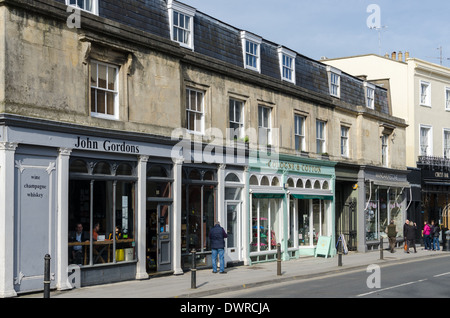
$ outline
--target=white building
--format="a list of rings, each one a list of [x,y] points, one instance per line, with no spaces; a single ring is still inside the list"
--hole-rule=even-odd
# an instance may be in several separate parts
[[[417,205],[411,213],[411,217],[418,216],[418,222],[435,220],[448,225],[450,182],[449,176],[450,166],[450,69],[441,65],[410,57],[408,53],[394,52],[390,55],[381,56],[373,54],[321,60],[326,64],[338,68],[352,75],[365,77],[366,81],[385,86],[390,91],[390,107],[394,116],[405,119],[407,125],[406,132],[406,165],[411,168],[420,167],[420,177],[421,195],[412,196]]]

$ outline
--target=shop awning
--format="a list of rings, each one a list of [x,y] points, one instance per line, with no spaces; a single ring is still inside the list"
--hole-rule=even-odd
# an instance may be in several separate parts
[[[285,196],[285,194],[283,193],[252,193],[253,197],[259,199],[283,199]]]
[[[411,186],[409,182],[395,181],[388,181],[378,180],[366,179],[366,181],[368,181],[372,182],[376,185],[385,187],[389,187],[394,188],[394,187],[401,188],[410,188]]]
[[[328,200],[333,200],[333,196],[331,195],[321,195],[303,194],[295,194],[291,193],[291,197],[292,196],[297,199],[311,199]]]

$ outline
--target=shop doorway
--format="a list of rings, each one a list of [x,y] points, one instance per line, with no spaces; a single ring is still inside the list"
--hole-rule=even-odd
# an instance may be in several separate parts
[[[170,203],[148,202],[147,217],[147,232],[146,230],[147,251],[146,255],[147,261],[147,272],[150,274],[158,272],[168,271],[172,269],[171,248],[171,233],[172,211],[172,206]]]
[[[226,241],[227,247],[227,252],[226,254],[229,262],[238,262],[240,259],[240,255],[239,251],[240,251],[239,245],[240,239],[240,234],[239,227],[240,229],[239,220],[241,219],[240,215],[241,206],[240,202],[238,203],[232,203],[228,202],[226,206],[227,210],[226,227],[228,236]]]

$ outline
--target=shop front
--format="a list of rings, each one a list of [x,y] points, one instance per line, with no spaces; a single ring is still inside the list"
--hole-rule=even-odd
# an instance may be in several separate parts
[[[379,248],[381,238],[385,247],[388,243],[387,234],[387,227],[392,219],[396,226],[398,243],[403,241],[403,225],[406,219],[406,212],[408,208],[408,193],[411,187],[407,179],[408,171],[379,168],[378,167],[361,167],[360,173],[364,181],[358,183],[359,195],[358,210],[365,213],[358,213],[358,251],[365,251]]]
[[[125,136],[121,133],[97,130],[93,132],[88,129],[68,125],[49,129],[37,122],[33,126],[21,124],[19,119],[19,124],[5,126],[0,142],[0,176],[2,192],[1,223],[5,230],[0,240],[4,255],[0,264],[1,276],[5,278],[0,286],[0,296],[7,297],[27,292],[42,290],[44,258],[47,253],[51,258],[51,288],[62,290],[80,286],[86,286],[135,279],[147,279],[151,273],[167,271],[180,272],[181,264],[180,252],[175,248],[174,240],[180,240],[180,232],[175,231],[174,225],[181,222],[175,212],[180,201],[173,198],[181,192],[174,193],[174,185],[181,185],[181,165],[172,161],[171,155],[172,145],[166,143],[146,142],[138,135]],[[207,188],[203,193],[207,203]]]
[[[429,222],[433,221],[437,224],[442,224],[444,228],[450,228],[450,161],[448,158],[423,156],[419,158],[417,165],[421,173],[421,201],[422,203],[420,209],[422,219],[420,223],[421,227],[422,228],[425,221]]]
[[[334,255],[334,186],[334,162],[317,160],[292,156],[281,155],[276,159],[264,158],[255,161],[249,168],[249,191],[250,205],[248,213],[250,221],[250,239],[249,258],[251,263],[276,260],[277,254],[277,245],[280,245],[283,260],[297,258],[301,255],[314,255],[319,238],[323,236],[331,239],[329,254]]]

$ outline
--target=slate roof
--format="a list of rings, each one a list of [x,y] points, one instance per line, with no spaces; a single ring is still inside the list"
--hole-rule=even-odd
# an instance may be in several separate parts
[[[167,5],[167,0],[99,0],[99,16],[133,27],[170,40],[170,29]],[[194,52],[243,68],[243,55],[240,34],[241,30],[225,23],[197,10],[194,19]],[[326,65],[297,53],[296,62],[296,85],[311,91],[329,96],[328,75]],[[341,76],[340,100],[347,104],[355,106],[365,106],[365,100],[364,81],[343,72]],[[281,79],[278,54],[277,50],[280,45],[269,41],[263,38],[260,48],[261,62],[261,74],[277,79]],[[375,110],[389,115],[387,90],[376,86],[375,97]],[[66,0],[54,0],[64,4]]]

